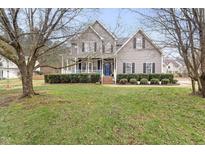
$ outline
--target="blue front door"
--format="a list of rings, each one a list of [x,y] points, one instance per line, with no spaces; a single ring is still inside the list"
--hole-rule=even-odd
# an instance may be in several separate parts
[[[105,76],[110,76],[111,72],[111,70],[110,63],[106,63],[105,66]]]

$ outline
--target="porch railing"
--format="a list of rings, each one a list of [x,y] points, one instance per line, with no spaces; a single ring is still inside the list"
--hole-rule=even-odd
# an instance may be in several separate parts
[[[77,69],[76,71],[74,70],[64,70],[63,73],[64,74],[79,73],[97,73],[101,74],[102,72],[102,70],[97,70],[99,69],[95,70],[81,70]]]

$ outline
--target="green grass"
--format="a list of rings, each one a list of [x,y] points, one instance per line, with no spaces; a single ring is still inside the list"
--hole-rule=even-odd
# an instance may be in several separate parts
[[[0,144],[205,144],[205,100],[199,97],[189,95],[191,89],[187,88],[165,87],[112,87],[90,84],[62,84],[57,85],[42,85],[35,88],[40,92],[41,96],[36,96],[31,99],[15,100],[8,106],[0,107]],[[0,90],[0,97],[5,98],[20,94],[20,89]]]

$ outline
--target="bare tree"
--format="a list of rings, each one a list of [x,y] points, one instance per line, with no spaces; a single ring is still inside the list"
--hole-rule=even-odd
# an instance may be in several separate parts
[[[192,83],[192,89],[194,94],[196,93],[195,86],[195,82],[199,83],[198,84],[198,88],[199,92],[202,92],[204,98],[205,96],[205,84],[204,71],[205,66],[204,47],[204,19],[204,9],[152,9],[151,14],[144,14],[137,10],[131,10],[134,12],[139,14],[143,16],[148,24],[146,24],[150,26],[147,27],[150,28],[154,31],[160,33],[161,38],[160,41],[164,46],[171,48],[176,48],[179,54],[183,59],[188,71],[188,74],[191,79]]]
[[[20,8],[15,9],[0,9],[0,54],[8,59],[17,65],[20,71],[21,75],[23,90],[23,97],[29,97],[36,94],[34,91],[33,86],[32,78],[34,69],[36,68],[36,61],[53,50],[66,42],[70,37],[74,35],[79,31],[81,27],[76,19],[79,15],[83,9],[18,9]],[[54,41],[56,43],[50,43]]]

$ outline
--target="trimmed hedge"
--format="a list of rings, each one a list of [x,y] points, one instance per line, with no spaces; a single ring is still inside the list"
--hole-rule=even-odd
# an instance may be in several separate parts
[[[148,79],[144,78],[143,77],[140,81],[140,84],[145,85],[149,84],[148,83]]]
[[[52,75],[45,75],[44,77],[45,83],[95,83],[100,81],[100,74],[54,74]]]
[[[118,74],[117,77],[117,83],[118,81],[118,84],[121,79],[125,79],[125,77],[128,81],[129,83],[130,79],[134,78],[138,81],[140,81],[140,80],[145,78],[149,80],[147,81],[151,81],[151,79],[158,79],[160,81],[163,79],[169,79],[171,83],[174,79],[174,75],[172,74],[165,74],[161,73],[163,74]]]
[[[132,78],[128,81],[132,84],[136,84],[134,85],[138,84],[136,79],[134,78]]]
[[[120,84],[127,84],[128,80],[124,78],[125,79],[120,79],[120,82],[119,80]]]
[[[150,84],[155,85],[159,85],[159,79],[155,78],[153,78],[150,80]]]
[[[162,85],[166,85],[170,83],[170,80],[168,79],[162,79],[161,82]]]

